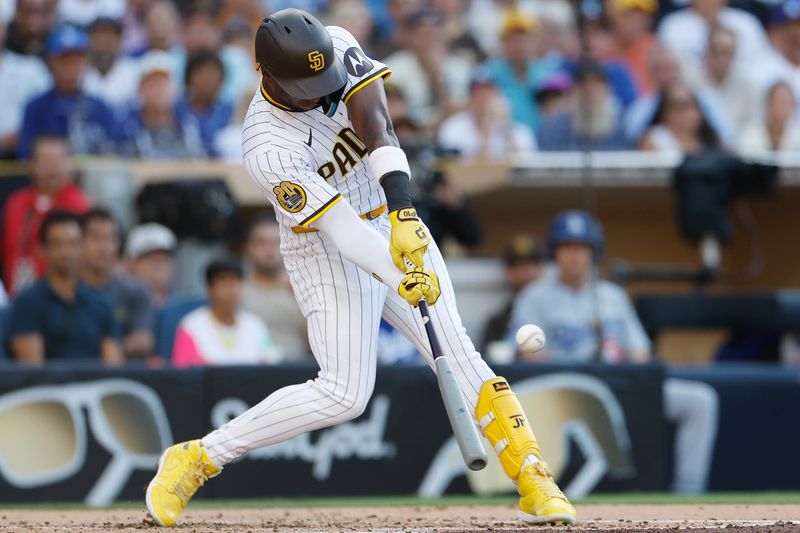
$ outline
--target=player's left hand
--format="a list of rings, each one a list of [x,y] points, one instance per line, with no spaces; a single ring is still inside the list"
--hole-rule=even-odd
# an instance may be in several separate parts
[[[398,289],[398,293],[412,306],[417,307],[420,300],[425,299],[429,305],[434,305],[440,295],[439,282],[438,277],[433,271],[422,268],[415,268],[408,271],[406,275],[402,280]]]
[[[390,251],[394,264],[403,272],[407,271],[406,259],[416,267],[421,269],[424,265],[424,256],[430,243],[430,237],[426,228],[413,207],[409,207],[393,211],[389,213],[392,228],[390,240]]]

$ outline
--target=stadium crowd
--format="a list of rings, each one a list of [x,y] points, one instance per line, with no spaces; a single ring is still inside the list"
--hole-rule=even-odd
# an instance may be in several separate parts
[[[70,152],[156,159],[185,158],[219,158],[240,161],[240,126],[258,82],[252,43],[253,32],[266,12],[289,6],[304,7],[329,24],[342,26],[355,36],[369,55],[386,63],[394,71],[389,81],[392,117],[403,142],[414,144],[433,141],[466,157],[500,158],[517,151],[582,149],[607,150],[637,149],[693,153],[714,147],[754,155],[768,151],[800,149],[800,132],[796,121],[800,71],[800,4],[795,0],[777,2],[706,0],[587,0],[577,3],[560,0],[307,0],[190,2],[163,0],[6,0],[0,20],[0,91],[5,111],[0,121],[0,152],[4,158],[28,158],[35,139],[41,135],[66,136]]]
[[[161,0],[21,0],[1,4],[0,95],[6,110],[0,117],[0,151],[5,159],[27,159],[30,182],[3,200],[0,308],[12,306],[5,336],[14,359],[28,363],[93,354],[110,364],[157,355],[179,365],[290,361],[310,357],[304,323],[283,273],[275,218],[258,218],[247,231],[242,260],[213,260],[206,268],[207,299],[190,304],[175,297],[172,282],[177,238],[169,228],[152,223],[132,227],[125,239],[114,212],[91,204],[70,173],[70,155],[107,155],[145,159],[241,159],[241,123],[258,84],[251,38],[264,13],[285,7],[301,7],[353,33],[370,56],[382,59],[394,72],[386,83],[388,105],[398,137],[411,155],[428,145],[462,158],[502,159],[515,152],[557,150],[652,150],[691,155],[713,150],[756,156],[776,150],[800,150],[797,96],[800,92],[800,1],[758,2],[625,0],[585,1],[578,8],[564,0],[304,0],[192,2]],[[436,239],[449,234],[467,246],[480,240],[481,226],[454,181],[440,171],[417,205]],[[586,354],[602,353],[610,362],[647,360],[651,348],[623,292],[611,290],[623,316],[608,340],[591,332],[581,333]],[[536,245],[515,243],[505,255],[510,288],[520,294],[544,272],[544,253]],[[489,323],[484,345],[507,339],[516,308],[513,301]],[[165,344],[159,342],[159,316],[173,309],[181,318]],[[390,360],[410,359],[392,342]],[[547,321],[533,314],[526,322]]]

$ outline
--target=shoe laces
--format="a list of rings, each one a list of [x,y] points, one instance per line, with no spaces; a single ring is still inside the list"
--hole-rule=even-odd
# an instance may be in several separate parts
[[[540,461],[536,463],[528,470],[542,493],[549,498],[555,498],[569,501],[555,482],[552,472],[549,469],[546,464]]]
[[[190,468],[186,469],[178,480],[172,485],[171,492],[177,496],[185,506],[198,489],[203,486],[208,477],[203,467],[202,462],[199,460],[192,464]]]

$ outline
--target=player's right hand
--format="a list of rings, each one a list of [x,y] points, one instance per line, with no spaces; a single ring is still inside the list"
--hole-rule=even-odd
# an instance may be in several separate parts
[[[398,289],[398,293],[413,307],[417,307],[420,300],[425,299],[429,305],[433,305],[437,300],[440,294],[439,283],[438,277],[433,271],[422,268],[415,268],[408,271],[402,280]]]

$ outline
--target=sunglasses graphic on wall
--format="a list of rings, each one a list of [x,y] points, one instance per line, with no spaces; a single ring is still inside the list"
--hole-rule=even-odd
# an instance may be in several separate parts
[[[115,500],[135,469],[154,470],[161,451],[173,441],[162,402],[151,388],[134,381],[123,379],[109,379],[74,384],[30,387],[0,396],[0,427],[5,428],[0,434],[0,473],[12,486],[22,489],[41,487],[67,479],[77,473],[84,465],[88,443],[87,420],[94,438],[113,457],[85,498],[87,505],[104,506]]]

